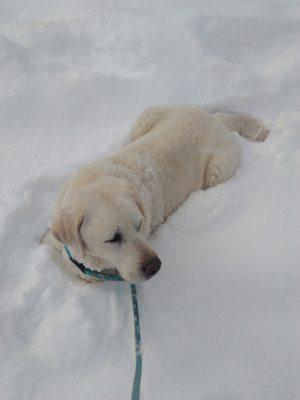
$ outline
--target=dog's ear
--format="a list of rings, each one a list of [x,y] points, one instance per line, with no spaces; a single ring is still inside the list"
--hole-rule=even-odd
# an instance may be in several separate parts
[[[84,213],[82,209],[73,207],[75,208],[64,208],[59,211],[55,213],[50,229],[53,236],[60,242],[67,245],[74,246],[80,251],[81,255],[85,255],[85,250],[83,241],[81,235],[80,231],[84,220]]]

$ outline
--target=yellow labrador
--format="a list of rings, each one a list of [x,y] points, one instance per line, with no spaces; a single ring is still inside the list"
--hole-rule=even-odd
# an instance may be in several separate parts
[[[269,132],[260,121],[246,114],[209,113],[197,106],[175,106],[173,107],[155,107],[145,110],[134,124],[131,135],[131,142],[115,154],[103,160],[95,162],[79,170],[64,185],[54,211],[51,227],[45,241],[62,251],[67,265],[76,273],[86,279],[85,275],[69,260],[64,251],[63,244],[67,244],[76,260],[88,267],[98,271],[115,268],[125,280],[133,283],[143,281],[152,277],[159,271],[161,262],[154,250],[147,244],[146,239],[192,192],[211,187],[223,182],[232,176],[238,164],[238,146],[233,130],[253,141],[264,141]]]

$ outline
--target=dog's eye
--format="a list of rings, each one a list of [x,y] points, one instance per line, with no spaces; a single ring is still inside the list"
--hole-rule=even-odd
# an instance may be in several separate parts
[[[106,241],[107,244],[107,242],[112,243],[117,243],[121,244],[122,240],[122,234],[120,232],[116,232],[112,238]]]

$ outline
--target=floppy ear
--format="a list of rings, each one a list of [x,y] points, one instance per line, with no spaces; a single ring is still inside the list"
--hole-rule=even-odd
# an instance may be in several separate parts
[[[71,246],[75,246],[81,253],[83,256],[85,253],[84,244],[81,235],[80,230],[82,226],[84,219],[84,214],[81,209],[77,209],[63,208],[54,215],[53,221],[50,228],[51,232],[56,239],[63,244],[67,244]]]

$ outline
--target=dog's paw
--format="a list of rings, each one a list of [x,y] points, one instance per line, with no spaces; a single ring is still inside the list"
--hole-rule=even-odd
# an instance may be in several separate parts
[[[260,142],[265,141],[268,136],[269,136],[270,132],[270,130],[265,127],[264,126],[263,124],[262,127],[262,128],[258,134],[255,140],[255,141],[259,141]]]
[[[242,135],[250,140],[258,142],[261,142],[266,140],[270,133],[270,131],[260,120],[253,118],[248,118],[244,123],[242,127]]]

